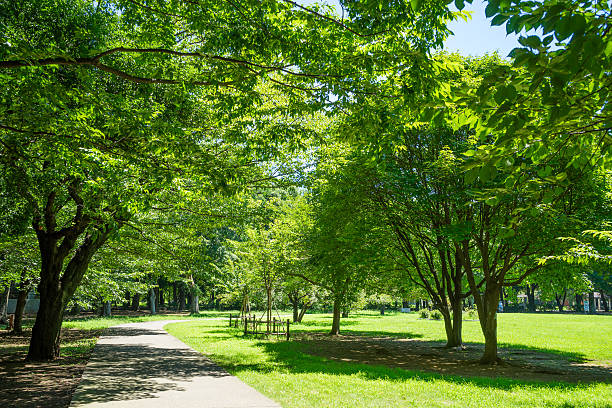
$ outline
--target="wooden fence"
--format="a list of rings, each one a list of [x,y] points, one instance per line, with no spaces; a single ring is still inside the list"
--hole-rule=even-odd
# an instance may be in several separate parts
[[[258,318],[254,315],[245,315],[239,316],[230,314],[229,319],[229,327],[243,328],[245,335],[248,334],[274,335],[278,337],[283,336],[288,340],[290,339],[290,325],[291,323],[289,319],[285,320],[274,318],[270,321],[262,318]]]

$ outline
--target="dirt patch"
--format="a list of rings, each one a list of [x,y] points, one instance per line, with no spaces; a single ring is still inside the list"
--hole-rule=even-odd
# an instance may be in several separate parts
[[[608,362],[586,361],[573,361],[565,355],[523,349],[500,348],[499,355],[505,364],[500,365],[486,366],[476,363],[483,352],[484,346],[479,344],[468,344],[464,350],[442,348],[441,343],[394,337],[370,337],[351,335],[332,337],[317,333],[299,333],[293,338],[305,345],[304,351],[310,354],[327,358],[336,361],[377,365],[449,375],[497,378],[498,377],[521,380],[550,382],[559,381],[574,383],[599,382],[612,383],[612,365]]]
[[[61,357],[51,362],[35,363],[23,361],[27,354],[27,349],[31,335],[31,330],[24,330],[23,335],[14,335],[0,330],[0,407],[28,407],[62,408],[69,406],[72,395],[80,380],[82,373],[91,353],[92,345],[100,334],[101,330],[62,330],[62,344],[65,351]]]

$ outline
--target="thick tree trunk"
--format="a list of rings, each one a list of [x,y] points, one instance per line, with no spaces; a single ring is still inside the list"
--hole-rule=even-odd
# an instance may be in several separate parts
[[[160,307],[164,307],[165,303],[164,291],[162,287],[160,286],[158,289],[158,293],[159,297],[158,306]]]
[[[157,313],[156,306],[156,299],[155,292],[154,288],[151,288],[149,292],[149,303],[150,313],[151,315],[155,315]]]
[[[385,305],[383,304],[381,304],[380,309],[380,314],[383,315],[385,314]]]
[[[2,293],[0,299],[0,324],[7,324],[8,322],[8,302],[10,294],[10,284],[6,284],[8,285]]]
[[[340,331],[340,326],[341,306],[341,302],[339,298],[334,299],[333,310],[333,314],[332,327],[330,333],[330,335],[339,335]]]
[[[535,290],[537,286],[536,284],[528,284],[526,287],[527,296],[528,300],[528,310],[531,312],[536,312],[535,297]]]
[[[563,312],[563,308],[567,297],[567,289],[564,289],[562,298],[560,295],[555,294],[555,300],[557,304],[558,310],[559,312]]]
[[[177,311],[181,311],[185,309],[186,296],[185,295],[184,284],[183,286],[182,282],[178,288],[178,294]]]
[[[126,291],[125,294],[122,309],[124,310],[128,310],[130,307],[131,298],[131,294],[130,291]]]
[[[597,313],[595,301],[594,292],[590,291],[588,295],[589,307],[589,314],[595,314]]]
[[[580,312],[585,310],[584,309],[582,303],[582,295],[580,294],[575,294],[576,311]]]
[[[600,291],[601,295],[601,299],[602,305],[603,308],[606,313],[610,311],[608,299],[606,297],[603,291]]]
[[[19,291],[17,300],[16,305],[14,323],[13,332],[18,333],[22,333],[23,329],[22,328],[22,324],[24,312],[27,300],[28,291],[26,287],[22,286]]]
[[[83,213],[84,201],[79,195],[81,183],[75,179],[68,187],[68,193],[74,202],[76,210],[70,226],[57,230],[56,214],[59,207],[55,204],[56,192],[52,190],[47,196],[45,206],[34,213],[32,225],[37,237],[41,259],[41,278],[38,288],[40,304],[32,334],[27,360],[37,361],[53,359],[59,355],[59,343],[61,326],[65,307],[81,282],[93,255],[106,241],[112,229],[109,225],[101,225],[91,217]],[[117,220],[117,227],[120,227],[121,221]],[[75,251],[76,242],[80,242]]]
[[[305,314],[308,309],[312,304],[310,303],[305,303],[302,305],[302,309],[300,312],[298,316],[297,322],[302,322],[302,320]]]
[[[497,311],[499,299],[499,287],[494,285],[488,285],[483,296],[483,310],[479,317],[482,330],[485,340],[485,349],[483,355],[479,361],[483,364],[495,364],[501,362],[497,354]]]
[[[131,310],[134,311],[138,311],[140,306],[140,294],[136,293],[132,298],[131,306]]]
[[[174,305],[177,309],[178,307],[178,293],[177,289],[178,284],[177,282],[173,282],[172,285],[172,292]]]
[[[154,290],[155,296],[155,310],[157,311],[159,310],[160,302],[160,291],[159,287],[156,287],[152,290]]]
[[[293,302],[292,301],[293,315],[293,322],[298,322],[299,320],[299,306],[297,301]]]
[[[63,318],[64,304],[63,300],[64,296],[61,291],[54,290],[50,290],[41,283],[39,286],[40,298],[40,304],[33,330],[27,358],[28,360],[39,361],[50,360],[59,356],[60,331]]]
[[[447,342],[445,347],[449,348],[454,347],[462,347],[462,300],[460,296],[457,296],[456,300],[451,305],[452,313],[446,312],[442,312],[444,319]]]
[[[111,317],[111,302],[109,301],[105,301],[103,305],[103,315],[106,317]]]
[[[190,301],[189,310],[191,314],[199,314],[199,298],[198,289],[195,283],[192,278],[190,285]]]
[[[193,314],[198,314],[200,313],[199,306],[199,297],[197,294],[193,294],[191,297],[190,313]]]

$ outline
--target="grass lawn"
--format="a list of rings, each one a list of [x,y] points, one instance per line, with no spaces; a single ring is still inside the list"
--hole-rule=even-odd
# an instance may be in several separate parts
[[[527,313],[500,313],[498,317],[498,339],[500,346],[505,347],[539,350],[567,355],[585,359],[612,362],[612,316],[604,315],[590,315]],[[379,334],[445,342],[444,321],[419,319],[416,313],[403,314],[399,313],[386,314],[381,320],[379,313],[363,311],[352,315],[348,319],[341,319],[341,332],[356,334]],[[316,314],[306,315],[303,324],[292,326],[293,331],[310,331],[327,332],[331,327],[331,315]],[[484,343],[484,339],[478,321],[463,321],[463,336],[464,342]]]
[[[300,341],[270,341],[242,336],[239,330],[226,328],[227,322],[206,320],[170,324],[165,327],[170,333],[207,355],[244,381],[286,407],[449,407],[612,407],[612,385],[604,383],[540,382],[503,378],[469,377],[437,374],[384,366],[332,360],[307,352],[306,346]],[[601,365],[612,360],[612,316],[596,316],[532,314],[501,314],[499,318],[499,341],[505,347],[535,350],[564,356],[571,360],[596,360]],[[444,337],[442,322],[418,319],[416,314],[394,314],[381,317],[373,313],[360,313],[343,320],[341,328],[344,334],[379,336],[406,337],[426,341],[442,341]],[[292,326],[295,333],[328,331],[331,321],[330,315],[308,315],[303,324]],[[477,322],[465,321],[464,338],[467,343],[483,342]]]

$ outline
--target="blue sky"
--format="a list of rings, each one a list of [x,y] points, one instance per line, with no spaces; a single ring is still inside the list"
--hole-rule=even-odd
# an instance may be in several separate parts
[[[466,4],[466,10],[472,11],[472,19],[467,22],[462,20],[451,23],[449,27],[455,35],[446,40],[445,47],[447,50],[452,52],[457,51],[464,55],[478,56],[496,51],[499,51],[500,56],[505,57],[515,47],[519,46],[517,35],[506,35],[505,26],[490,26],[490,19],[487,19],[484,12],[485,4],[479,0],[474,0],[474,4]]]
[[[466,4],[465,10],[472,11],[472,19],[467,22],[461,20],[450,24],[449,28],[454,32],[454,36],[450,37],[445,44],[445,48],[451,52],[458,52],[464,55],[479,56],[497,51],[499,52],[500,56],[505,57],[514,48],[519,45],[517,40],[518,36],[512,35],[506,36],[505,27],[501,26],[490,27],[490,20],[485,17],[484,10],[485,6],[481,0],[474,0],[473,4]],[[319,0],[335,7],[338,12],[340,11],[338,0]],[[296,0],[305,5],[314,3],[317,0]]]

